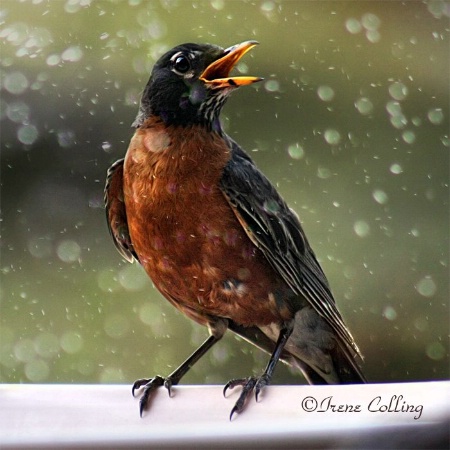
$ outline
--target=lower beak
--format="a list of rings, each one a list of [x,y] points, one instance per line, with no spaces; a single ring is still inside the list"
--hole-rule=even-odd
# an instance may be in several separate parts
[[[231,87],[237,87],[254,83],[263,80],[259,77],[241,76],[233,77],[229,77],[230,73],[240,59],[251,49],[259,43],[255,41],[247,41],[226,49],[223,56],[209,65],[200,76],[200,80],[213,89],[217,89]]]

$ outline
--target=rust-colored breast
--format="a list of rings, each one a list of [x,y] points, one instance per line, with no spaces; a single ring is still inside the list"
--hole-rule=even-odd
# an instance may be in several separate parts
[[[219,188],[219,182],[223,169],[230,157],[230,149],[224,140],[216,133],[212,133],[200,127],[181,128],[165,127],[157,119],[152,119],[137,131],[131,142],[126,156],[124,170],[124,193],[130,236],[140,261],[158,289],[177,307],[190,317],[201,323],[207,323],[212,316],[231,318],[242,325],[264,325],[287,318],[288,312],[276,304],[276,298],[284,286],[261,253],[249,239]]]

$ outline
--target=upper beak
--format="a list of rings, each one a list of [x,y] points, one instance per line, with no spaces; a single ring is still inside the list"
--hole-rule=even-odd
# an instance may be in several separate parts
[[[212,88],[216,88],[237,87],[254,83],[263,80],[259,77],[241,76],[233,77],[229,77],[230,72],[241,58],[252,48],[259,43],[255,41],[245,41],[245,42],[235,45],[226,49],[223,56],[209,65],[203,72],[200,77],[201,80]]]

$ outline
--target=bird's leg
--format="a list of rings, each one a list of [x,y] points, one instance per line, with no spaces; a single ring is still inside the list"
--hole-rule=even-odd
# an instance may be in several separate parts
[[[144,391],[140,401],[140,413],[141,417],[148,404],[149,399],[151,395],[158,387],[163,386],[168,390],[170,397],[171,393],[171,387],[178,384],[181,379],[189,370],[213,345],[220,340],[223,334],[223,332],[221,335],[213,334],[208,337],[199,348],[195,351],[175,370],[171,374],[164,378],[164,377],[158,375],[153,378],[136,380],[133,385],[132,390],[133,397],[136,390],[144,386]]]
[[[232,389],[237,386],[243,386],[243,389],[237,401],[231,411],[230,420],[231,420],[234,414],[242,412],[247,401],[254,389],[256,401],[258,400],[258,396],[262,389],[269,384],[277,363],[286,343],[291,335],[293,328],[293,322],[281,329],[275,348],[263,373],[259,378],[252,377],[230,380],[225,386],[223,391],[224,397],[228,389]]]

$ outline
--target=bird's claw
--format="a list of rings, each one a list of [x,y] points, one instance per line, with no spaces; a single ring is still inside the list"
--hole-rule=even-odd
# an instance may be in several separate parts
[[[228,389],[232,389],[237,386],[242,386],[243,388],[241,393],[239,397],[231,411],[230,416],[230,421],[235,413],[241,413],[244,408],[247,402],[254,389],[256,400],[260,391],[268,382],[263,375],[261,378],[251,377],[239,379],[234,379],[228,382],[225,386],[223,391],[224,397]]]
[[[135,381],[132,387],[132,395],[135,396],[135,391],[140,388],[144,386],[144,390],[140,402],[140,416],[142,417],[144,410],[147,408],[151,394],[159,387],[164,386],[168,391],[170,398],[172,395],[172,389],[173,383],[171,379],[162,377],[158,375],[154,377],[147,379],[140,379]]]

